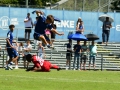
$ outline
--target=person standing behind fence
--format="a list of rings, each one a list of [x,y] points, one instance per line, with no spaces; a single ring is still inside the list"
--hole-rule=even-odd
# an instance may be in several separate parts
[[[43,45],[42,47],[42,42],[40,40],[38,43],[38,53],[39,51],[38,55],[40,58],[45,59],[45,53]]]
[[[81,17],[79,17],[76,24],[76,31],[79,26],[81,20],[82,21]]]
[[[76,57],[77,59],[77,70],[81,70],[79,68],[80,63],[80,59],[81,49],[80,41],[77,41],[77,43],[78,44],[74,45],[74,59],[73,66],[73,70],[76,70]]]
[[[28,38],[29,41],[30,38],[31,28],[33,28],[33,22],[31,16],[30,18],[30,13],[27,13],[27,17],[24,19],[25,27],[25,42]]]
[[[32,45],[30,44],[30,40],[27,40],[26,45],[24,45],[23,54],[24,52],[23,56],[24,64],[24,68],[28,68],[29,63],[27,61],[27,66],[26,63],[26,55],[30,54],[30,52],[32,49]]]
[[[112,28],[111,22],[109,21],[109,17],[106,17],[106,21],[103,22],[103,28],[102,26],[103,31],[102,29],[103,33],[102,31],[102,37],[103,41],[102,43],[103,45],[106,41],[106,46],[107,46],[109,38],[110,32],[110,28]]]
[[[96,55],[97,55],[97,46],[94,44],[94,41],[92,41],[92,45],[89,46],[89,52],[90,52],[90,56],[89,59],[91,59],[89,60],[89,71],[91,66],[91,60],[93,62],[93,67],[95,71],[95,61],[96,61]],[[93,61],[92,60],[93,60]]]
[[[81,20],[76,29],[76,33],[81,34],[83,34],[84,30],[83,20],[82,22]]]
[[[66,59],[67,59],[66,62],[66,70],[68,70],[68,69],[70,66],[69,67],[72,56],[72,41],[73,40],[69,39],[69,44],[68,42],[67,46]]]
[[[82,62],[84,62],[83,65],[83,70],[86,70],[85,66],[86,67],[87,56],[88,48],[86,44],[88,42],[84,41],[84,45],[82,45],[81,49],[82,53],[81,53],[80,66],[81,71],[82,69]]]

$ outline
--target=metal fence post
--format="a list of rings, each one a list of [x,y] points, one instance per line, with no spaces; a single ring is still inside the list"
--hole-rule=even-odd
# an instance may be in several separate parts
[[[71,71],[71,63],[72,57],[70,52],[70,59],[69,68]],[[67,51],[67,53],[68,53],[68,52]]]
[[[101,72],[103,69],[103,54],[101,54]]]
[[[4,67],[4,50],[3,52],[3,69]]]

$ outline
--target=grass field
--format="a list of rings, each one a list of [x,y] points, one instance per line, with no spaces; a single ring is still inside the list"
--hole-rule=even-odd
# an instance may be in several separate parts
[[[63,70],[59,71],[53,70],[50,71],[52,72],[27,72],[23,69],[15,70],[8,70],[0,69],[0,90],[120,90],[120,72],[118,71],[83,71]]]

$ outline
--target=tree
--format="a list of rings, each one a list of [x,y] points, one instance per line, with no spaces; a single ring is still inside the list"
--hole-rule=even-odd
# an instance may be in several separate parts
[[[115,11],[120,12],[120,0],[114,0],[111,4],[111,9],[112,11],[117,10]]]

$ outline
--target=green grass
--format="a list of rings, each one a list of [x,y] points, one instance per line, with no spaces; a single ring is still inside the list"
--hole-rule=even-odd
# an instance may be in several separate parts
[[[61,70],[62,71],[51,70],[51,72],[27,72],[23,69],[15,70],[8,70],[0,69],[0,90],[120,90],[120,72],[116,71],[83,71]]]

